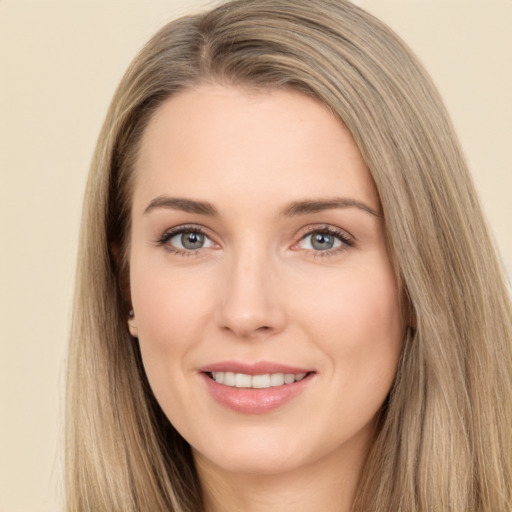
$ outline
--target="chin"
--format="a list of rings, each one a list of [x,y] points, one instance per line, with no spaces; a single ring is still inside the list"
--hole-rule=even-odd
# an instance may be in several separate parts
[[[252,450],[243,451],[237,450],[229,454],[224,453],[220,454],[202,454],[194,450],[194,459],[199,466],[213,466],[227,473],[232,473],[242,475],[275,475],[289,473],[299,468],[304,463],[293,456],[269,451],[264,453],[260,451]]]
[[[242,439],[231,436],[223,442],[212,444],[204,447],[193,448],[194,458],[199,466],[214,466],[230,473],[260,475],[274,475],[292,471],[306,463],[305,457],[307,453],[304,443],[300,443],[297,439],[283,439],[265,435],[261,432],[251,435],[244,435]]]

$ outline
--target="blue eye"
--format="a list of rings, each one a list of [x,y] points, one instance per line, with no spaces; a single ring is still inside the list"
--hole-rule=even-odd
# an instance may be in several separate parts
[[[302,249],[311,250],[317,252],[324,252],[328,251],[335,252],[340,249],[352,246],[354,242],[345,233],[329,227],[311,231],[304,236],[299,242],[298,247]]]
[[[202,248],[205,244],[206,236],[200,232],[188,231],[186,232],[179,233],[174,236],[170,238],[169,242],[175,247],[182,249],[190,250],[194,250]]]
[[[338,239],[336,239],[333,235],[326,233],[317,232],[310,235],[308,235],[309,243],[313,249],[321,251],[326,250],[332,249],[341,245],[341,241]]]
[[[210,238],[198,228],[182,227],[165,233],[159,241],[158,240],[159,245],[165,246],[169,249],[177,253],[186,253],[205,248],[213,247],[214,244]]]

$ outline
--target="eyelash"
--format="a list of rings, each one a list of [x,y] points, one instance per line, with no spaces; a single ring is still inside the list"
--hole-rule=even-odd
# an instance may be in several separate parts
[[[184,233],[188,232],[201,234],[207,238],[211,238],[207,234],[204,229],[199,226],[195,225],[183,225],[168,230],[156,241],[156,245],[162,247],[167,251],[172,254],[182,256],[193,256],[199,253],[200,249],[192,250],[182,250],[173,246],[167,243],[175,236]]]
[[[314,234],[321,234],[330,235],[338,239],[342,243],[339,247],[322,251],[308,250],[314,258],[324,258],[338,255],[354,246],[355,242],[354,238],[345,231],[329,225],[323,225],[321,226],[314,226],[306,228],[300,235],[300,241],[293,245],[296,246],[307,237]]]
[[[341,242],[341,246],[334,249],[321,250],[307,250],[314,257],[327,257],[336,255],[354,246],[356,240],[345,231],[328,225],[322,226],[315,226],[306,228],[300,235],[299,241],[294,244],[294,247],[311,235],[316,234],[323,234],[332,236],[336,238]],[[164,232],[162,236],[156,241],[156,245],[162,247],[171,254],[182,256],[193,256],[199,254],[200,249],[192,250],[181,250],[167,243],[175,236],[187,232],[198,233],[210,239],[206,231],[197,225],[182,225]]]

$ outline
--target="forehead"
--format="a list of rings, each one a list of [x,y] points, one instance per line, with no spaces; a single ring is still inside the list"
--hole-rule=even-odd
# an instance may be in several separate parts
[[[134,201],[150,200],[159,194],[182,195],[222,202],[243,198],[247,201],[264,197],[268,201],[281,198],[288,201],[301,199],[304,195],[323,196],[327,194],[344,195],[370,202],[372,207],[378,208],[378,198],[369,172],[349,131],[325,106],[311,98],[295,91],[285,90],[252,90],[212,85],[187,90],[174,96],[162,104],[149,123],[143,136],[136,168],[135,191]]]

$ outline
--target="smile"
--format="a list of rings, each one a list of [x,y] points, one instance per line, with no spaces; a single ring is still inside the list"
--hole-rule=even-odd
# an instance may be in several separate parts
[[[278,363],[262,362],[250,364],[229,361],[216,363],[200,368],[199,373],[202,377],[211,398],[220,405],[238,413],[247,414],[263,414],[279,408],[304,393],[313,386],[317,376],[317,371],[306,367],[294,367]]]
[[[218,371],[214,372],[210,372],[210,377],[217,383],[232,387],[243,388],[263,389],[292,384],[301,380],[308,374],[306,373],[300,373],[296,374],[292,373],[281,373],[261,374],[249,375],[251,374]]]

